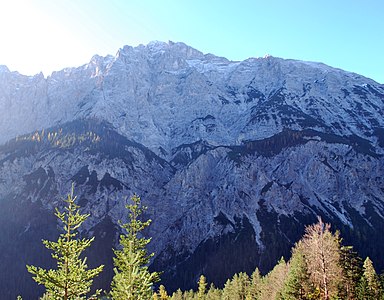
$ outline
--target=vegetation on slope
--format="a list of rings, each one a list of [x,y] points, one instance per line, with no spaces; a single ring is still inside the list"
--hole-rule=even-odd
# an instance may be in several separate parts
[[[101,290],[89,296],[93,279],[102,271],[103,266],[88,270],[87,259],[81,256],[84,249],[90,246],[94,238],[80,240],[77,230],[89,215],[81,215],[72,190],[66,201],[67,205],[66,210],[62,213],[57,210],[56,214],[63,226],[63,232],[59,237],[57,242],[43,241],[46,247],[53,251],[52,256],[57,262],[57,270],[47,270],[33,266],[27,266],[28,271],[34,275],[33,279],[39,284],[44,285],[46,291],[41,299],[96,299],[101,297],[107,299],[147,300],[151,299],[188,300],[271,300],[316,300],[346,299],[371,300],[384,299],[384,276],[376,273],[372,262],[368,256],[364,262],[350,246],[343,246],[338,232],[332,232],[330,224],[326,224],[319,217],[317,223],[306,227],[304,236],[291,249],[292,256],[287,263],[282,257],[270,272],[262,277],[257,267],[252,274],[242,273],[235,274],[221,289],[209,284],[203,273],[197,281],[196,290],[183,291],[179,289],[170,296],[162,284],[156,291],[154,284],[159,281],[159,273],[148,271],[148,263],[153,254],[147,254],[146,245],[151,241],[141,236],[142,231],[151,224],[151,220],[142,220],[142,214],[146,208],[142,206],[140,198],[135,195],[131,198],[132,203],[126,206],[129,211],[130,223],[121,224],[124,232],[120,237],[120,247],[114,251],[115,276],[112,280],[110,291],[104,291],[104,296],[100,296]]]

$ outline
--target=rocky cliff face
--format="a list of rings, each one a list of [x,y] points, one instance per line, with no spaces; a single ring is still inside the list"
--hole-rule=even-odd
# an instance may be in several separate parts
[[[97,280],[100,286],[108,286],[111,273],[111,248],[117,241],[117,220],[126,218],[124,198],[137,192],[149,208],[148,215],[154,221],[147,233],[153,238],[150,248],[156,254],[151,268],[163,270],[163,282],[168,289],[193,287],[201,272],[219,285],[236,271],[251,271],[257,266],[265,273],[283,255],[288,256],[290,248],[303,232],[304,225],[314,222],[318,214],[342,232],[345,242],[354,245],[361,254],[374,258],[378,269],[383,268],[379,250],[384,246],[384,240],[380,233],[384,216],[384,86],[366,78],[321,64],[275,58],[251,58],[242,62],[233,62],[211,55],[206,55],[181,43],[155,43],[134,48],[126,46],[113,57],[93,57],[90,63],[79,68],[66,69],[45,78],[41,75],[27,77],[0,67],[0,139],[3,144],[0,149],[0,225],[4,232],[0,250],[8,259],[0,260],[4,270],[13,274],[1,281],[11,297],[25,291],[34,296],[34,284],[24,269],[25,263],[50,264],[40,239],[57,236],[56,222],[51,211],[53,207],[62,205],[59,198],[68,192],[71,182],[75,182],[80,206],[91,215],[83,229],[83,234],[95,234],[97,245],[89,252],[90,261],[107,263],[106,272]]]

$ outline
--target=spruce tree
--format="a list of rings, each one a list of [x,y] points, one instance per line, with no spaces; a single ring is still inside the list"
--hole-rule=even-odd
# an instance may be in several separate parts
[[[300,246],[296,246],[293,250],[292,256],[289,263],[289,268],[284,284],[280,299],[289,300],[303,300],[308,299],[308,294],[310,289],[309,280],[308,268],[303,253],[300,248]]]
[[[251,281],[248,293],[251,299],[259,299],[260,297],[261,290],[262,284],[262,277],[258,268],[257,267],[253,273],[252,273],[251,277]]]
[[[129,223],[121,224],[125,234],[120,235],[120,241],[121,249],[115,250],[114,264],[115,266],[114,270],[115,274],[112,281],[110,294],[112,298],[118,300],[122,299],[129,300],[147,300],[151,298],[153,294],[153,284],[159,280],[159,274],[156,272],[149,272],[148,265],[150,259],[154,254],[148,254],[146,248],[151,239],[140,237],[144,229],[150,225],[151,220],[143,221],[140,218],[147,207],[141,206],[141,200],[136,194],[131,198],[132,204],[126,206],[129,211]]]
[[[230,300],[235,299],[236,295],[236,291],[234,291],[233,285],[231,280],[229,279],[228,278],[224,286],[222,294],[222,299],[225,300]]]
[[[191,289],[189,290],[184,292],[183,296],[183,300],[195,300],[195,294],[193,290]]]
[[[174,292],[171,298],[173,300],[183,300],[183,293],[180,288],[175,292]]]
[[[375,299],[381,299],[382,294],[381,289],[379,278],[375,270],[372,262],[368,256],[364,261],[363,268],[363,275],[360,281],[358,289],[358,299],[372,300]]]
[[[74,186],[72,185],[71,193],[67,197],[65,201],[67,205],[64,209],[64,212],[60,212],[57,208],[55,214],[60,221],[64,232],[59,235],[58,242],[43,240],[45,247],[53,251],[52,256],[57,262],[57,269],[52,269],[48,270],[38,267],[30,265],[27,266],[28,271],[34,275],[33,279],[38,283],[45,286],[46,292],[43,297],[45,299],[62,299],[67,300],[76,299],[86,299],[86,296],[90,291],[93,280],[102,270],[104,266],[100,266],[94,269],[88,269],[87,262],[87,258],[81,258],[83,251],[90,246],[95,237],[89,239],[85,238],[78,238],[78,230],[84,221],[88,218],[89,214],[80,214],[79,210],[79,206],[75,204],[76,197],[74,197]],[[95,294],[89,297],[95,299],[100,292],[98,289]]]
[[[362,260],[354,250],[352,246],[343,246],[340,250],[340,264],[342,268],[343,272],[343,279],[341,283],[339,295],[344,299],[356,299],[357,295],[356,290],[363,272],[362,267],[363,263]]]
[[[164,285],[160,285],[159,287],[158,298],[160,300],[165,300],[169,299],[169,297],[165,288]]]
[[[213,283],[211,283],[210,287],[207,292],[206,296],[206,300],[221,300],[222,298],[221,296],[222,292],[221,290],[215,287]]]
[[[199,279],[198,285],[198,289],[197,298],[199,300],[203,300],[205,299],[206,289],[207,284],[206,279],[204,275],[201,275]]]
[[[239,273],[234,275],[233,280],[232,278],[234,289],[237,291],[238,295],[238,299],[242,300],[246,300],[248,294],[250,294],[250,284],[251,284],[249,276],[245,272],[241,272]]]
[[[159,300],[158,294],[155,292],[153,295],[152,300]]]
[[[264,300],[279,299],[284,286],[284,281],[286,277],[288,269],[287,265],[283,257],[281,258],[272,270],[263,278],[263,282],[262,286],[260,290],[260,294],[259,299]]]
[[[250,287],[251,284],[249,276],[245,273],[241,272],[242,273],[234,274],[234,275],[231,280],[227,280],[227,281],[224,287],[222,297],[223,299],[234,300],[245,300],[250,297],[251,292]]]

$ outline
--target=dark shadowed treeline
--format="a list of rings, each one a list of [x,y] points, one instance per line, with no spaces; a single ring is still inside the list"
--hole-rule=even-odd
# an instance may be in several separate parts
[[[330,224],[326,224],[319,218],[317,223],[306,227],[304,236],[295,245],[292,249],[292,255],[288,263],[282,257],[270,272],[263,277],[257,268],[251,275],[244,273],[236,274],[226,282],[222,289],[216,288],[213,284],[209,285],[206,279],[202,274],[197,284],[197,290],[182,291],[178,290],[169,297],[166,292],[165,287],[161,286],[158,292],[154,294],[154,299],[185,300],[251,300],[310,300],[314,299],[325,300],[338,299],[375,300],[384,299],[384,280],[377,275],[372,262],[368,257],[363,261],[351,247],[341,245],[341,239],[338,232],[334,233],[331,232]]]
[[[203,274],[196,281],[196,290],[183,291],[179,289],[169,296],[165,287],[161,284],[155,292],[154,284],[159,281],[159,273],[149,271],[148,264],[153,254],[147,254],[146,247],[150,240],[141,236],[141,232],[150,224],[152,220],[142,220],[142,214],[146,208],[141,205],[140,197],[134,195],[131,199],[131,203],[126,206],[129,212],[129,223],[121,225],[124,233],[120,236],[120,245],[114,252],[114,276],[108,291],[97,290],[95,294],[91,287],[94,278],[102,272],[103,266],[92,269],[88,268],[87,258],[83,256],[83,251],[90,246],[94,238],[86,239],[78,237],[78,229],[88,216],[81,214],[75,200],[73,188],[66,201],[67,205],[62,212],[56,209],[56,215],[62,225],[62,232],[56,242],[43,241],[44,245],[52,251],[52,258],[57,261],[57,269],[46,269],[31,265],[27,266],[29,272],[33,274],[33,279],[40,285],[44,286],[45,290],[40,299],[62,299],[66,300],[87,299],[167,300],[274,300],[330,300],[335,299],[358,300],[377,300],[384,299],[384,277],[377,274],[369,256],[363,261],[351,246],[343,246],[338,232],[332,232],[330,224],[326,224],[319,217],[317,223],[306,227],[304,234],[291,250],[291,258],[287,263],[282,257],[268,274],[262,276],[257,268],[252,274],[239,273],[227,280],[223,288],[216,288]]]

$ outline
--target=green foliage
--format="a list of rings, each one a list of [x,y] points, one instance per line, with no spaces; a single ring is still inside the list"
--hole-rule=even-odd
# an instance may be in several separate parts
[[[171,300],[183,300],[183,291],[182,293],[181,289],[178,289],[174,294],[173,292],[173,296],[172,294]]]
[[[226,282],[223,289],[216,288],[212,283],[207,290],[207,280],[202,274],[199,279],[196,292],[192,290],[183,292],[179,289],[172,296],[168,295],[165,287],[161,284],[157,293],[153,291],[153,284],[159,280],[159,273],[149,271],[148,266],[153,253],[148,254],[146,248],[151,239],[142,238],[142,231],[151,224],[151,220],[142,221],[142,214],[146,209],[137,195],[131,198],[132,204],[126,206],[129,211],[129,223],[121,224],[124,232],[120,237],[120,248],[114,251],[115,274],[111,284],[110,299],[145,300],[169,300],[304,300],[337,299],[356,300],[384,300],[384,275],[378,276],[370,259],[366,257],[364,264],[352,247],[342,246],[338,233],[333,234],[330,230],[330,225],[322,222],[320,218],[318,223],[306,227],[305,234],[292,250],[292,256],[288,264],[282,257],[276,265],[266,276],[262,276],[257,268],[250,277],[245,273],[238,273]],[[79,206],[76,205],[72,190],[66,201],[67,205],[63,213],[56,209],[56,215],[63,225],[63,232],[57,242],[43,240],[44,246],[53,251],[52,256],[57,262],[57,270],[46,270],[33,266],[27,266],[28,271],[33,274],[36,282],[45,286],[47,292],[39,299],[87,299],[93,280],[102,270],[103,266],[89,270],[85,258],[80,258],[83,251],[90,246],[94,239],[78,239],[78,229],[88,216],[79,213]],[[96,299],[101,291],[97,291],[90,299]],[[19,295],[17,299],[23,299]]]
[[[57,269],[52,269],[48,270],[34,266],[27,266],[28,271],[34,275],[33,279],[39,284],[45,285],[46,290],[45,299],[62,299],[66,300],[73,299],[85,299],[90,290],[93,280],[102,270],[104,266],[100,266],[94,269],[88,269],[87,262],[87,258],[79,258],[84,250],[90,246],[94,239],[78,238],[78,229],[89,215],[80,214],[79,210],[79,206],[75,204],[76,197],[73,196],[74,188],[72,184],[72,190],[65,201],[67,205],[64,210],[64,212],[60,212],[57,208],[55,214],[62,224],[64,233],[61,233],[57,242],[51,241],[43,240],[44,245],[53,252],[51,257],[57,261]],[[95,298],[101,292],[98,291],[90,298]]]
[[[319,222],[306,228],[306,233],[292,250],[292,256],[288,265],[282,257],[275,267],[266,275],[262,277],[257,267],[250,277],[245,273],[238,273],[226,282],[223,289],[218,289],[212,284],[206,292],[206,278],[202,276],[199,281],[196,292],[191,290],[187,292],[178,291],[172,295],[171,299],[180,300],[196,300],[200,299],[211,300],[313,300],[325,299],[329,300],[374,299],[384,299],[380,285],[380,281],[374,269],[371,261],[367,259],[364,265],[364,275],[361,260],[351,247],[341,247],[338,233],[333,234],[330,230],[330,224],[324,224],[319,218]]]
[[[233,295],[232,283],[230,279],[228,279],[225,284],[223,289],[222,298],[223,300],[227,300],[231,299],[231,298]]]
[[[279,299],[284,286],[284,281],[287,275],[288,267],[283,257],[279,261],[277,265],[267,274],[263,280],[262,286],[260,291],[260,295],[259,299],[264,300],[275,299]]]
[[[249,276],[245,273],[238,273],[240,274],[235,274],[232,279],[227,281],[224,287],[222,297],[224,299],[239,300],[243,300],[247,299],[247,295],[249,299],[250,289],[250,281]]]
[[[206,295],[206,300],[221,300],[222,295],[222,291],[214,286],[215,285],[211,284]]]
[[[254,272],[252,274],[250,280],[251,281],[250,284],[249,290],[247,294],[248,298],[253,299],[258,299],[260,298],[262,283],[262,277],[258,268],[256,268]]]
[[[343,246],[340,250],[340,264],[342,268],[343,272],[343,278],[341,284],[339,288],[339,294],[341,298],[346,299],[356,299],[357,295],[356,292],[360,279],[362,275],[362,261],[358,254],[354,251],[352,246]]]
[[[198,285],[198,289],[197,298],[199,300],[203,300],[205,299],[206,289],[207,284],[206,279],[204,275],[201,275],[199,279]]]
[[[158,293],[158,299],[161,300],[165,300],[169,299],[169,297],[165,288],[164,285],[160,285]]]
[[[283,290],[281,291],[281,295],[280,299],[289,300],[303,300],[308,299],[308,294],[310,290],[308,267],[303,253],[299,247],[294,249],[289,264],[289,269],[286,278],[285,278]]]
[[[151,239],[147,239],[139,236],[145,228],[150,225],[151,220],[141,221],[140,217],[146,208],[141,205],[141,199],[135,194],[131,199],[133,204],[127,205],[129,212],[130,223],[120,225],[127,233],[120,236],[120,244],[122,248],[118,250],[114,250],[115,255],[114,260],[115,269],[114,270],[115,274],[112,281],[110,294],[113,299],[140,300],[146,300],[151,298],[153,294],[153,284],[159,280],[159,274],[156,272],[149,272],[148,268],[148,264],[153,254],[148,254],[146,248]]]
[[[361,277],[359,284],[357,288],[357,299],[371,300],[376,299],[381,299],[383,295],[381,288],[379,277],[376,272],[374,268],[373,264],[369,257],[367,257],[364,262],[363,267],[363,274]]]

